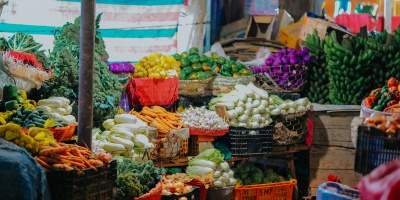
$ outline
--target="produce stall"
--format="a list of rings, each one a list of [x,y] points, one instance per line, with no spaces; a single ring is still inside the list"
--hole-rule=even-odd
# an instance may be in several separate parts
[[[14,151],[27,158],[25,165],[31,165],[31,171],[40,174],[37,181],[42,181],[38,194],[50,199],[131,199],[142,200],[165,199],[233,199],[298,199],[302,196],[327,194],[333,183],[323,184],[327,181],[338,182],[354,187],[359,183],[365,190],[369,186],[365,181],[373,170],[399,157],[397,141],[399,128],[400,88],[399,66],[400,28],[390,33],[362,32],[356,35],[341,29],[332,28],[321,30],[307,24],[299,37],[303,40],[294,48],[288,48],[276,41],[252,38],[225,40],[208,52],[201,52],[198,47],[191,47],[179,53],[171,54],[149,51],[136,62],[123,61],[117,62],[110,61],[107,45],[102,35],[108,33],[100,29],[103,14],[99,14],[94,18],[84,15],[54,31],[54,45],[47,55],[31,34],[19,32],[8,38],[0,38],[0,95],[0,151]],[[10,158],[0,153],[1,162],[13,164]],[[9,193],[6,198],[20,198],[27,194]],[[94,14],[92,6],[82,4],[82,9]],[[318,17],[309,14],[305,18],[315,21]],[[358,194],[358,190],[347,190]]]

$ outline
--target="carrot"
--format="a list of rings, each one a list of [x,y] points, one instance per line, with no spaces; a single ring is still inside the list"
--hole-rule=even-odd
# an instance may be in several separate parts
[[[146,110],[152,112],[156,114],[163,114],[164,112],[160,110],[152,109],[153,108],[144,107],[143,110]]]
[[[145,118],[149,120],[150,124],[151,122],[154,118],[153,118],[149,116],[144,116]]]
[[[71,153],[75,155],[76,154],[77,155],[80,157],[81,157],[85,164],[96,171],[97,171],[97,169],[87,161],[87,159],[83,156],[81,154],[78,150],[79,149],[73,148],[71,152]],[[75,151],[75,154],[74,153]]]
[[[54,164],[53,167],[57,169],[62,169],[67,171],[72,170],[74,170],[74,168],[66,164]]]
[[[41,156],[39,156],[39,158],[49,164],[63,164],[62,161],[55,159],[47,157]]]
[[[171,128],[163,122],[160,118],[155,118],[156,122],[157,122],[163,127],[168,130]]]
[[[55,159],[61,160],[65,160],[77,162],[83,163],[82,159],[80,157],[74,156],[68,156],[56,154],[52,154],[52,156],[51,157]]]
[[[48,164],[39,158],[37,157],[35,157],[35,160],[43,167],[48,169],[52,169],[52,167]]]
[[[150,122],[147,118],[143,116],[138,113],[133,115],[137,116],[136,117],[145,122],[148,123]]]
[[[94,166],[98,166],[103,165],[103,162],[100,160],[89,159],[88,162]]]
[[[178,129],[167,120],[163,120],[164,124],[165,124],[169,127],[173,129]]]
[[[75,166],[82,169],[86,168],[86,165],[78,162],[76,162],[69,160],[63,160],[65,159],[61,160],[65,163],[67,163],[72,166]]]
[[[152,106],[152,109],[157,109],[162,111],[168,113],[166,109],[162,107],[158,106]]]
[[[149,116],[153,118],[157,117],[157,114],[151,111],[147,110],[142,110],[141,113],[143,115]]]
[[[69,148],[68,146],[64,146],[62,147],[58,147],[46,149],[40,151],[39,154],[39,155],[43,156],[47,156],[51,154],[56,153],[63,152]]]

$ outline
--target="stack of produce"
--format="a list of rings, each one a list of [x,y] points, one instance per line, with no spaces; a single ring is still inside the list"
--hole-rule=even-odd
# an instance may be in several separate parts
[[[363,100],[363,105],[367,108],[372,109],[376,111],[382,111],[384,112],[392,110],[393,108],[397,108],[400,100],[399,88],[399,84],[398,80],[393,77],[388,80],[386,85],[381,88],[377,88],[377,89],[371,91],[368,97]]]
[[[92,134],[93,142],[92,142],[96,149],[101,152],[103,151],[108,152],[114,155],[120,155],[128,157],[137,157],[134,151],[138,149],[149,148],[154,148],[154,145],[150,141],[147,135],[147,124],[133,115],[129,114],[118,114],[112,119],[108,119],[102,123],[103,126],[106,130],[102,132],[98,129],[94,129]]]
[[[374,127],[385,132],[386,132],[386,136],[390,138],[396,138],[398,137],[398,133],[400,130],[399,126],[400,124],[400,120],[398,116],[385,116],[379,113],[374,113],[369,116],[369,117],[364,119],[363,121],[363,125],[365,126]]]
[[[217,53],[211,52],[210,58],[203,54],[199,55],[199,50],[195,47],[189,48],[189,52],[184,52],[180,54],[175,54],[173,57],[181,63],[182,72],[179,80],[201,80],[209,78],[213,75],[232,77],[236,77],[250,75],[252,74],[252,71],[245,67],[242,63],[238,62],[232,61],[223,57],[219,57]]]
[[[179,62],[178,62],[171,56],[164,55],[160,53],[153,53],[152,55],[146,56],[139,60],[139,62],[135,65],[135,69],[133,77],[138,78],[154,78],[156,79],[174,77],[179,77],[181,70],[179,66]]]
[[[229,128],[229,124],[222,119],[219,115],[214,112],[208,110],[204,107],[197,107],[195,108],[191,107],[183,112],[182,114],[181,112],[182,118],[182,122],[189,128],[200,129],[204,131],[207,130],[211,130],[215,131],[224,130]]]
[[[68,98],[72,104],[74,102],[72,114],[77,118],[77,109],[79,82],[79,64],[80,16],[74,22],[65,24],[59,32],[55,36],[54,43],[54,47],[50,54],[50,59],[54,77],[54,82],[48,83],[51,85],[47,88],[37,92],[41,96],[37,99],[44,99],[53,96]],[[121,96],[121,92],[123,87],[119,81],[117,75],[111,73],[105,61],[109,57],[106,51],[104,41],[99,30],[100,25],[101,14],[96,17],[95,34],[94,71],[93,111],[93,121],[97,124],[115,115],[118,110]]]
[[[273,116],[281,115],[294,114],[303,114],[308,111],[311,110],[312,106],[311,102],[306,98],[301,98],[297,100],[293,101],[288,99],[289,100],[284,100],[279,97],[280,96],[275,95],[271,95],[270,98],[273,100],[275,107],[274,109],[270,111],[270,115]]]
[[[346,104],[360,104],[363,97],[371,87],[373,76],[369,76],[372,69],[371,62],[375,53],[371,49],[367,49],[365,45],[367,39],[360,37],[353,37],[352,39],[344,37],[341,45],[337,40],[335,31],[332,31],[330,35],[324,37],[325,42],[324,51],[327,55],[327,59],[329,74],[328,72],[331,87],[329,93],[329,98],[331,99],[332,103],[341,105]]]
[[[205,186],[207,190],[208,183],[210,182],[210,178],[208,176],[204,175],[190,175],[183,173],[174,173],[176,174],[168,175],[163,175],[162,181],[163,185],[163,195],[164,195],[168,196],[173,194],[175,195],[179,195],[191,192],[193,189],[193,187],[185,184],[189,183],[194,180],[199,181],[201,181]]]
[[[127,158],[118,158],[117,175],[117,195],[116,199],[119,200],[134,199],[143,195],[149,192],[153,188],[154,188],[159,181],[162,177],[162,173],[161,169],[155,168],[152,161],[146,161],[141,164],[131,159]]]
[[[400,53],[398,50],[400,46],[400,42],[395,42],[400,40],[400,35],[396,34],[395,35],[396,31],[400,31],[400,27],[398,27],[394,34],[394,41],[390,41],[393,43],[387,43],[387,38],[388,40],[389,35],[386,30],[379,34],[375,34],[371,37],[358,46],[365,45],[365,49],[369,49],[373,51],[373,58],[370,62],[373,66],[372,71],[369,75],[374,77],[374,87],[379,87],[380,85],[384,85],[387,80],[392,77],[400,79]]]
[[[36,110],[36,101],[26,99],[25,91],[21,90],[18,91],[16,85],[5,85],[3,88],[2,100],[0,100],[0,123],[5,124],[8,122],[11,122],[19,125],[24,128],[35,127],[47,128],[68,126],[68,123],[64,122],[58,118],[53,118],[53,116],[45,113],[40,110]]]
[[[311,61],[311,57],[309,56],[309,52],[308,48],[304,48],[301,50],[296,50],[292,48],[283,49],[267,58],[265,62],[265,66],[256,67],[250,68],[256,73],[267,73],[279,87],[285,90],[291,90],[301,88],[304,84],[306,80],[306,65]]]
[[[314,29],[313,34],[307,36],[305,44],[309,50],[309,53],[311,57],[311,62],[308,67],[309,67],[308,74],[308,79],[304,89],[304,93],[308,98],[312,102],[323,104],[330,104],[329,93],[329,79],[327,71],[328,71],[326,59],[326,54],[324,53],[324,49],[325,41],[320,39],[318,33],[316,29]]]
[[[236,186],[236,179],[234,178],[234,174],[232,170],[230,170],[228,163],[224,161],[224,156],[219,150],[215,149],[207,149],[201,153],[191,160],[189,161],[189,165],[186,169],[186,174],[199,175],[207,175],[213,173],[213,181],[212,186],[215,187]]]
[[[47,99],[38,100],[36,110],[41,111],[45,114],[51,115],[51,118],[56,120],[60,120],[65,123],[70,124],[74,123],[76,122],[76,118],[72,115],[71,114],[72,110],[72,106],[70,104],[70,100],[63,97],[51,97]]]
[[[235,174],[234,175],[239,185],[247,185],[264,184],[280,182],[291,180],[290,176],[286,179],[282,176],[275,173],[273,170],[269,169],[263,171],[259,168],[254,166],[254,164],[250,162],[246,162],[238,165],[234,170]]]
[[[215,111],[215,106],[220,105],[226,107],[228,116],[230,120],[230,126],[236,127],[255,128],[262,128],[271,124],[272,120],[270,117],[270,112],[275,108],[273,100],[269,97],[269,93],[255,86],[251,83],[246,86],[239,84],[234,87],[235,89],[228,93],[222,94],[224,93],[219,94],[218,97],[212,99],[209,104],[210,106],[210,110]]]
[[[5,139],[5,140],[13,143],[28,150],[32,155],[36,155],[39,152],[40,148],[44,146],[52,145],[57,142],[54,138],[52,133],[46,129],[36,128],[30,128],[28,135],[24,133],[19,125],[12,123],[8,123],[5,125],[0,125],[0,137]]]
[[[79,146],[74,144],[55,143],[50,146],[43,146],[35,158],[38,163],[47,171],[52,170],[63,170],[67,171],[72,170],[79,170],[89,168],[91,168],[97,171],[96,166],[100,166],[111,161],[111,157],[104,155],[93,156],[91,152],[88,148]]]
[[[170,130],[178,130],[187,126],[183,123],[181,121],[182,116],[180,114],[168,112],[167,110],[159,106],[152,106],[151,108],[147,107],[143,107],[142,111],[141,112],[137,112],[133,110],[129,112],[129,113],[134,115],[145,122],[150,126],[156,128],[159,133],[165,134],[169,133]]]

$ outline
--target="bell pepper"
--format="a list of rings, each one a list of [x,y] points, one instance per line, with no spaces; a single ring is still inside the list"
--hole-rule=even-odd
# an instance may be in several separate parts
[[[206,79],[210,78],[213,74],[212,75],[212,71],[206,71],[204,72],[206,76]]]
[[[209,66],[203,66],[203,70],[206,71],[211,71],[211,67]]]
[[[206,76],[205,72],[201,71],[197,72],[196,71],[197,76],[197,80],[202,80],[207,79],[207,74]]]
[[[394,94],[396,93],[394,92],[398,92],[398,87],[396,86],[392,86],[390,87],[389,88],[389,93]]]
[[[219,57],[217,53],[215,52],[211,52],[210,54],[210,58],[212,58],[214,60],[218,58]]]
[[[237,72],[234,72],[233,75],[234,78],[239,78],[237,77],[241,76],[241,74]]]
[[[224,69],[225,68],[230,71],[232,70],[232,64],[230,62],[226,62],[224,65]]]
[[[16,86],[14,85],[5,85],[4,84],[3,89],[2,99],[6,101],[15,100],[18,98],[18,90]]]
[[[220,71],[220,67],[216,65],[214,65],[212,66],[212,70],[211,70],[213,75],[215,75]]]
[[[221,73],[223,77],[224,76],[232,77],[232,74],[228,71],[224,71]]]
[[[241,73],[243,75],[250,75],[250,73],[251,75],[250,70],[243,68],[238,72]]]
[[[184,72],[185,74],[189,74],[193,72],[194,71],[192,67],[190,66],[182,68],[181,72]]]
[[[389,91],[389,87],[387,86],[383,86],[381,90],[381,93],[384,94],[384,93]]]
[[[192,64],[193,71],[195,72],[200,71],[204,68],[203,67],[200,63],[194,63],[196,64]]]
[[[185,57],[182,57],[180,62],[182,67],[185,67],[190,65],[190,62],[189,58]]]
[[[245,67],[242,63],[238,62],[235,62],[235,65],[239,70]]]
[[[387,83],[387,85],[389,88],[393,86],[394,86],[398,87],[399,85],[399,83],[397,79],[393,77],[389,79]]]
[[[177,61],[180,61],[181,60],[181,56],[179,54],[175,54],[171,56]]]
[[[182,58],[188,58],[189,57],[189,53],[187,52],[182,52],[180,55],[182,60]]]
[[[193,54],[195,55],[190,55],[189,58],[191,64],[197,63],[200,62],[200,58],[199,55]]]
[[[193,47],[189,49],[189,53],[190,55],[194,55],[199,53],[199,49],[197,47]]]
[[[216,61],[217,63],[223,65],[221,64],[225,64],[226,60],[226,58],[224,57],[219,57],[219,59],[218,57]]]
[[[9,102],[8,100],[5,104],[5,107],[7,111],[9,111],[16,110],[19,106],[19,104],[17,100],[10,100]]]
[[[208,59],[209,58],[205,55],[204,54],[200,55],[200,59],[199,57],[200,62],[206,62]]]
[[[197,80],[197,76],[196,72],[193,72],[187,76],[186,79],[189,80]]]
[[[186,72],[182,70],[180,74],[180,80],[186,80]]]

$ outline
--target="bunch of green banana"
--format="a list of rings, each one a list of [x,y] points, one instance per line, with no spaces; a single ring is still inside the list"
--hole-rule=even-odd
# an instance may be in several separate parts
[[[309,74],[306,86],[303,90],[305,96],[312,102],[323,104],[330,104],[329,93],[329,80],[327,72],[328,71],[327,66],[326,60],[326,56],[323,49],[325,44],[324,40],[321,40],[316,29],[314,29],[313,35],[308,35],[306,38],[305,44],[309,50],[309,53],[312,58],[312,61],[309,66]]]
[[[399,80],[400,76],[400,51],[398,51],[400,44],[400,35],[396,33],[400,33],[400,27],[394,33],[393,37],[394,41],[390,44],[385,44],[389,34],[385,31],[379,35],[375,35],[369,38],[367,42],[367,48],[373,50],[376,59],[372,62],[374,66],[372,73],[374,76],[374,85],[376,88],[384,85],[389,78],[394,77]]]
[[[329,98],[331,99],[332,103],[341,105],[346,104],[360,104],[365,96],[371,88],[373,76],[370,75],[370,70],[372,70],[372,65],[370,64],[374,57],[373,51],[364,47],[367,41],[367,38],[356,37],[350,38],[347,34],[344,38],[341,45],[337,40],[335,31],[331,31],[330,35],[325,36],[325,42],[324,51],[327,55],[328,73],[331,87],[329,93]]]

